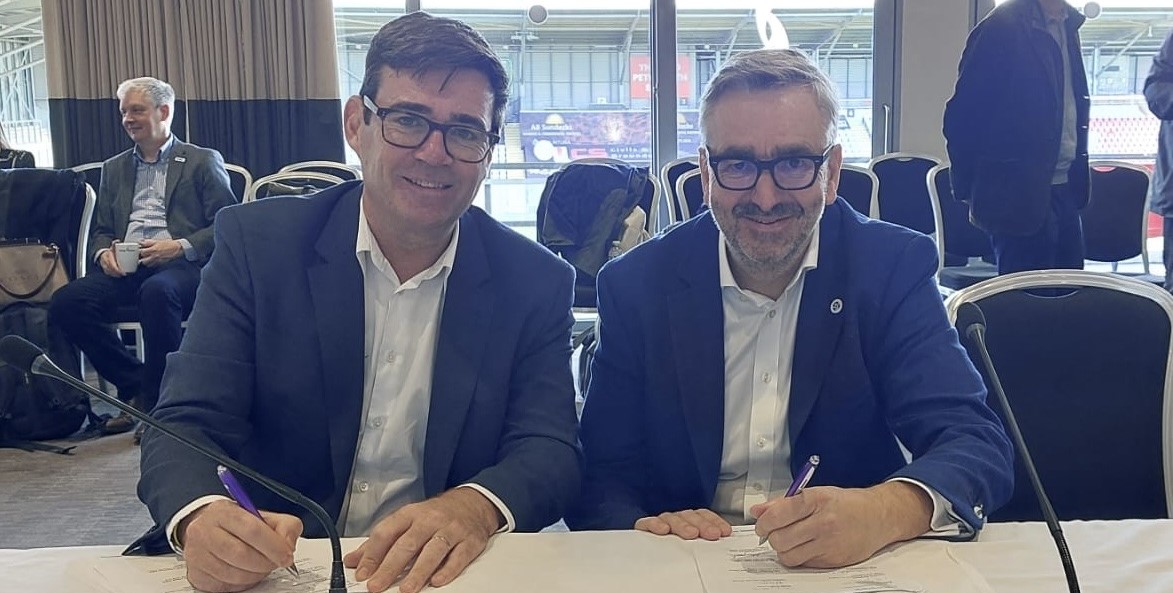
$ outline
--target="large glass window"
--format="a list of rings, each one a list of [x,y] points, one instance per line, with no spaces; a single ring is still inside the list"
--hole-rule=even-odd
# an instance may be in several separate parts
[[[652,153],[652,58],[650,54],[650,0],[548,0],[536,11],[532,0],[500,0],[491,4],[464,0],[420,0],[421,10],[463,20],[484,34],[511,73],[510,97],[500,144],[495,150],[491,173],[476,201],[496,218],[533,237],[536,209],[546,177],[562,164],[578,158],[612,158],[656,168]],[[768,1],[738,0],[716,4],[700,0],[677,0],[677,48],[676,59],[677,155],[695,157],[700,141],[697,105],[707,82],[723,61],[734,53],[786,42],[814,57],[838,87],[843,106],[838,126],[848,160],[865,161],[872,156],[873,27],[875,0],[778,0],[771,11]],[[335,0],[342,97],[356,93],[361,83],[365,53],[372,35],[381,25],[404,12],[403,3],[392,6],[371,0]]]
[[[15,4],[0,3],[0,122],[3,126],[4,136],[9,146],[32,152],[38,166],[49,167],[53,165],[51,136],[49,132],[48,97],[40,5],[23,2]]]
[[[678,152],[680,157],[696,157],[700,136],[697,125],[699,101],[712,75],[729,56],[746,50],[787,45],[804,51],[814,58],[836,85],[842,105],[838,126],[847,161],[867,161],[872,155],[872,120],[874,0],[783,0],[751,2],[739,1],[715,3],[707,0],[678,0],[677,24],[678,32],[677,68],[678,76]]]
[[[1152,61],[1173,24],[1173,0],[1098,0],[1103,12],[1096,18],[1087,20],[1079,32],[1092,103],[1090,116],[1089,151],[1093,159],[1111,158],[1150,161],[1156,155],[1159,121],[1148,109],[1142,94],[1144,81]],[[1082,9],[1084,2],[1069,2]],[[997,5],[1006,0],[997,0]]]

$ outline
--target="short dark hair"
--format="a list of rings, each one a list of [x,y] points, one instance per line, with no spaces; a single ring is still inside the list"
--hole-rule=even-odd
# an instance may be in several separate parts
[[[379,86],[382,68],[386,66],[395,70],[409,70],[418,78],[432,71],[447,71],[451,73],[458,69],[472,69],[487,76],[493,95],[493,112],[490,132],[499,133],[503,123],[504,112],[508,96],[508,76],[502,63],[483,36],[464,22],[417,11],[392,20],[386,24],[374,35],[366,57],[365,74],[360,93],[374,100]],[[369,122],[370,112],[364,109],[364,120]]]

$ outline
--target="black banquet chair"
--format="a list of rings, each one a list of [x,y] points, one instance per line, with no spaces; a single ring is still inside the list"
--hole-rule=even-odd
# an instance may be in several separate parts
[[[879,181],[875,174],[867,167],[849,164],[842,164],[837,195],[844,199],[859,213],[872,218],[878,218],[878,203]]]
[[[970,222],[968,205],[954,199],[950,177],[950,168],[947,164],[937,166],[930,170],[927,177],[928,188],[937,218],[938,239],[937,243],[941,266],[938,275],[940,285],[949,289],[957,290],[997,276],[997,267],[993,264],[994,258],[993,248],[989,235]]]
[[[936,158],[925,155],[896,152],[875,157],[868,166],[880,182],[877,198],[877,217],[881,220],[898,224],[936,238],[936,222],[926,181],[927,175],[932,168],[941,164]]]
[[[1113,273],[1119,273],[1118,263],[1140,256],[1142,265],[1141,272],[1124,274],[1162,286],[1165,278],[1151,274],[1146,246],[1147,202],[1150,180],[1148,170],[1130,163],[1114,161],[1091,161],[1090,166],[1090,196],[1088,205],[1080,211],[1086,260],[1110,263]]]
[[[1173,402],[1170,398],[1173,296],[1152,284],[1106,273],[1050,270],[1007,274],[956,292],[945,303],[952,320],[963,302],[977,303],[986,317],[988,349],[1040,477],[1060,520],[1152,519],[1168,517],[1173,498],[1170,482],[1173,477]],[[1015,488],[1010,502],[990,515],[992,521],[1040,521],[1042,516],[1028,478],[1016,456]],[[983,369],[975,350],[967,343],[974,365]],[[1001,416],[992,390],[989,401]]]

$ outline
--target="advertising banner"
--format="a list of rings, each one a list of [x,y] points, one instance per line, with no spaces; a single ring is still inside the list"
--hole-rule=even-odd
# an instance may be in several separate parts
[[[552,169],[572,160],[584,158],[613,158],[639,165],[647,165],[651,160],[651,114],[645,111],[521,111],[520,116],[521,142],[527,163],[550,163]],[[678,136],[678,149],[683,155],[691,156],[696,154],[700,139],[697,111],[679,111],[677,120]],[[530,176],[545,176],[549,171],[530,170]]]

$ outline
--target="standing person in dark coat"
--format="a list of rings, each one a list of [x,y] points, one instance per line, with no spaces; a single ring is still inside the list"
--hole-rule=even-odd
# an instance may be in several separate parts
[[[1087,204],[1089,195],[1088,132],[1090,102],[1078,31],[1085,18],[1062,0],[1010,0],[995,8],[971,33],[961,60],[954,94],[946,106],[944,122],[954,195],[970,205],[971,220],[990,234],[1001,274],[1026,270],[1083,267],[1084,251],[1079,211]]]
[[[1159,134],[1159,145],[1152,183],[1151,210],[1164,218],[1164,247],[1163,258],[1166,271],[1164,287],[1168,290],[1173,290],[1173,30],[1164,41],[1158,56],[1154,59],[1144,87],[1144,93],[1149,109],[1162,121]]]

